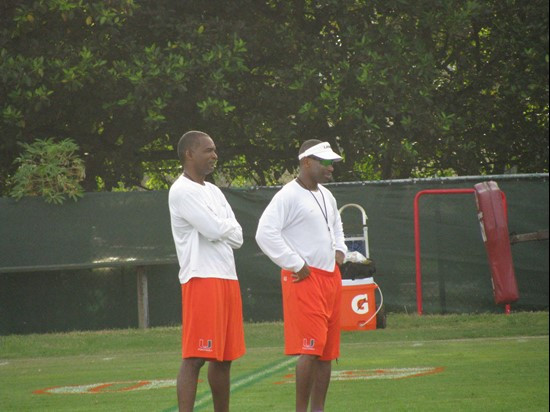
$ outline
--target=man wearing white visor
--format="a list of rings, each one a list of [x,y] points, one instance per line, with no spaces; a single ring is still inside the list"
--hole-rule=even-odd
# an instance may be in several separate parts
[[[311,411],[323,411],[331,374],[331,361],[339,357],[340,341],[340,320],[341,278],[338,265],[342,264],[347,250],[342,225],[335,198],[322,184],[332,180],[333,164],[343,158],[334,152],[329,143],[313,139],[303,143],[299,151],[300,172],[297,178],[287,184],[276,194],[261,216],[256,235],[256,241],[264,253],[281,268],[285,341],[285,354],[299,356],[296,368],[296,412],[306,411],[311,400]]]

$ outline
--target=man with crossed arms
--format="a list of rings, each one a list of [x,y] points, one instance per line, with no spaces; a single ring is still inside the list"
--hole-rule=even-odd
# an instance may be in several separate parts
[[[233,249],[238,249],[243,243],[242,229],[221,190],[205,180],[207,175],[213,172],[218,158],[213,140],[205,133],[191,130],[182,136],[177,146],[178,156],[183,166],[183,173],[172,185],[169,192],[169,204],[172,232],[180,266],[179,277],[182,295],[182,361],[177,381],[177,390],[179,411],[193,411],[199,373],[205,362],[209,360],[208,379],[216,412],[225,412],[229,410],[231,362],[245,354],[245,348],[241,296],[234,260]]]
[[[296,370],[296,412],[306,412],[311,399],[311,411],[323,411],[331,375],[331,360],[339,358],[340,340],[341,277],[338,265],[343,263],[347,249],[344,239],[342,224],[335,199],[329,190],[320,184],[332,181],[333,163],[343,159],[333,151],[329,143],[313,139],[303,143],[299,151],[300,172],[297,178],[284,186],[274,197],[261,216],[256,235],[256,241],[264,253],[281,268],[285,343],[285,355],[299,355]]]

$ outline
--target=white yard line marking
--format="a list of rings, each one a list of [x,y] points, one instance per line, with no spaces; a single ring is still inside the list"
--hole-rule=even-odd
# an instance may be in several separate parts
[[[274,365],[266,369],[263,369],[254,373],[250,375],[239,378],[234,382],[231,383],[231,393],[253,382],[261,380],[289,366],[297,362],[297,357],[290,357],[282,362]],[[201,406],[212,399],[211,394],[209,393],[198,399],[195,403],[195,407]]]

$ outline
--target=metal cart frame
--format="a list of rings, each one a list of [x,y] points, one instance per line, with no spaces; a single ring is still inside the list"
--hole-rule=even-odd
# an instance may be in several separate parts
[[[362,227],[362,236],[358,235],[344,236],[344,242],[364,242],[364,254],[367,259],[370,259],[370,254],[368,234],[368,217],[364,208],[358,204],[354,203],[350,203],[342,206],[339,210],[340,217],[346,209],[357,209],[361,213]],[[377,320],[377,328],[386,328],[386,314],[383,308],[383,294],[378,284],[372,279],[380,295],[380,303],[377,307],[377,309],[373,315],[367,320],[360,325],[363,326],[370,322],[375,316]]]

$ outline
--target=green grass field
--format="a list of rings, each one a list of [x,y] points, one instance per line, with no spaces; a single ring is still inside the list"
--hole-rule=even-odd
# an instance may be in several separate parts
[[[343,332],[341,358],[333,367],[333,377],[327,401],[327,411],[549,411],[549,371],[548,312],[535,313],[429,316],[389,314],[386,330]],[[0,411],[176,411],[175,379],[180,363],[180,328],[174,327],[143,330],[123,330],[0,337]],[[282,324],[278,323],[246,324],[247,354],[233,364],[231,411],[292,411],[294,403],[294,359],[283,356]],[[212,411],[207,382],[200,381],[196,406],[196,411]]]

